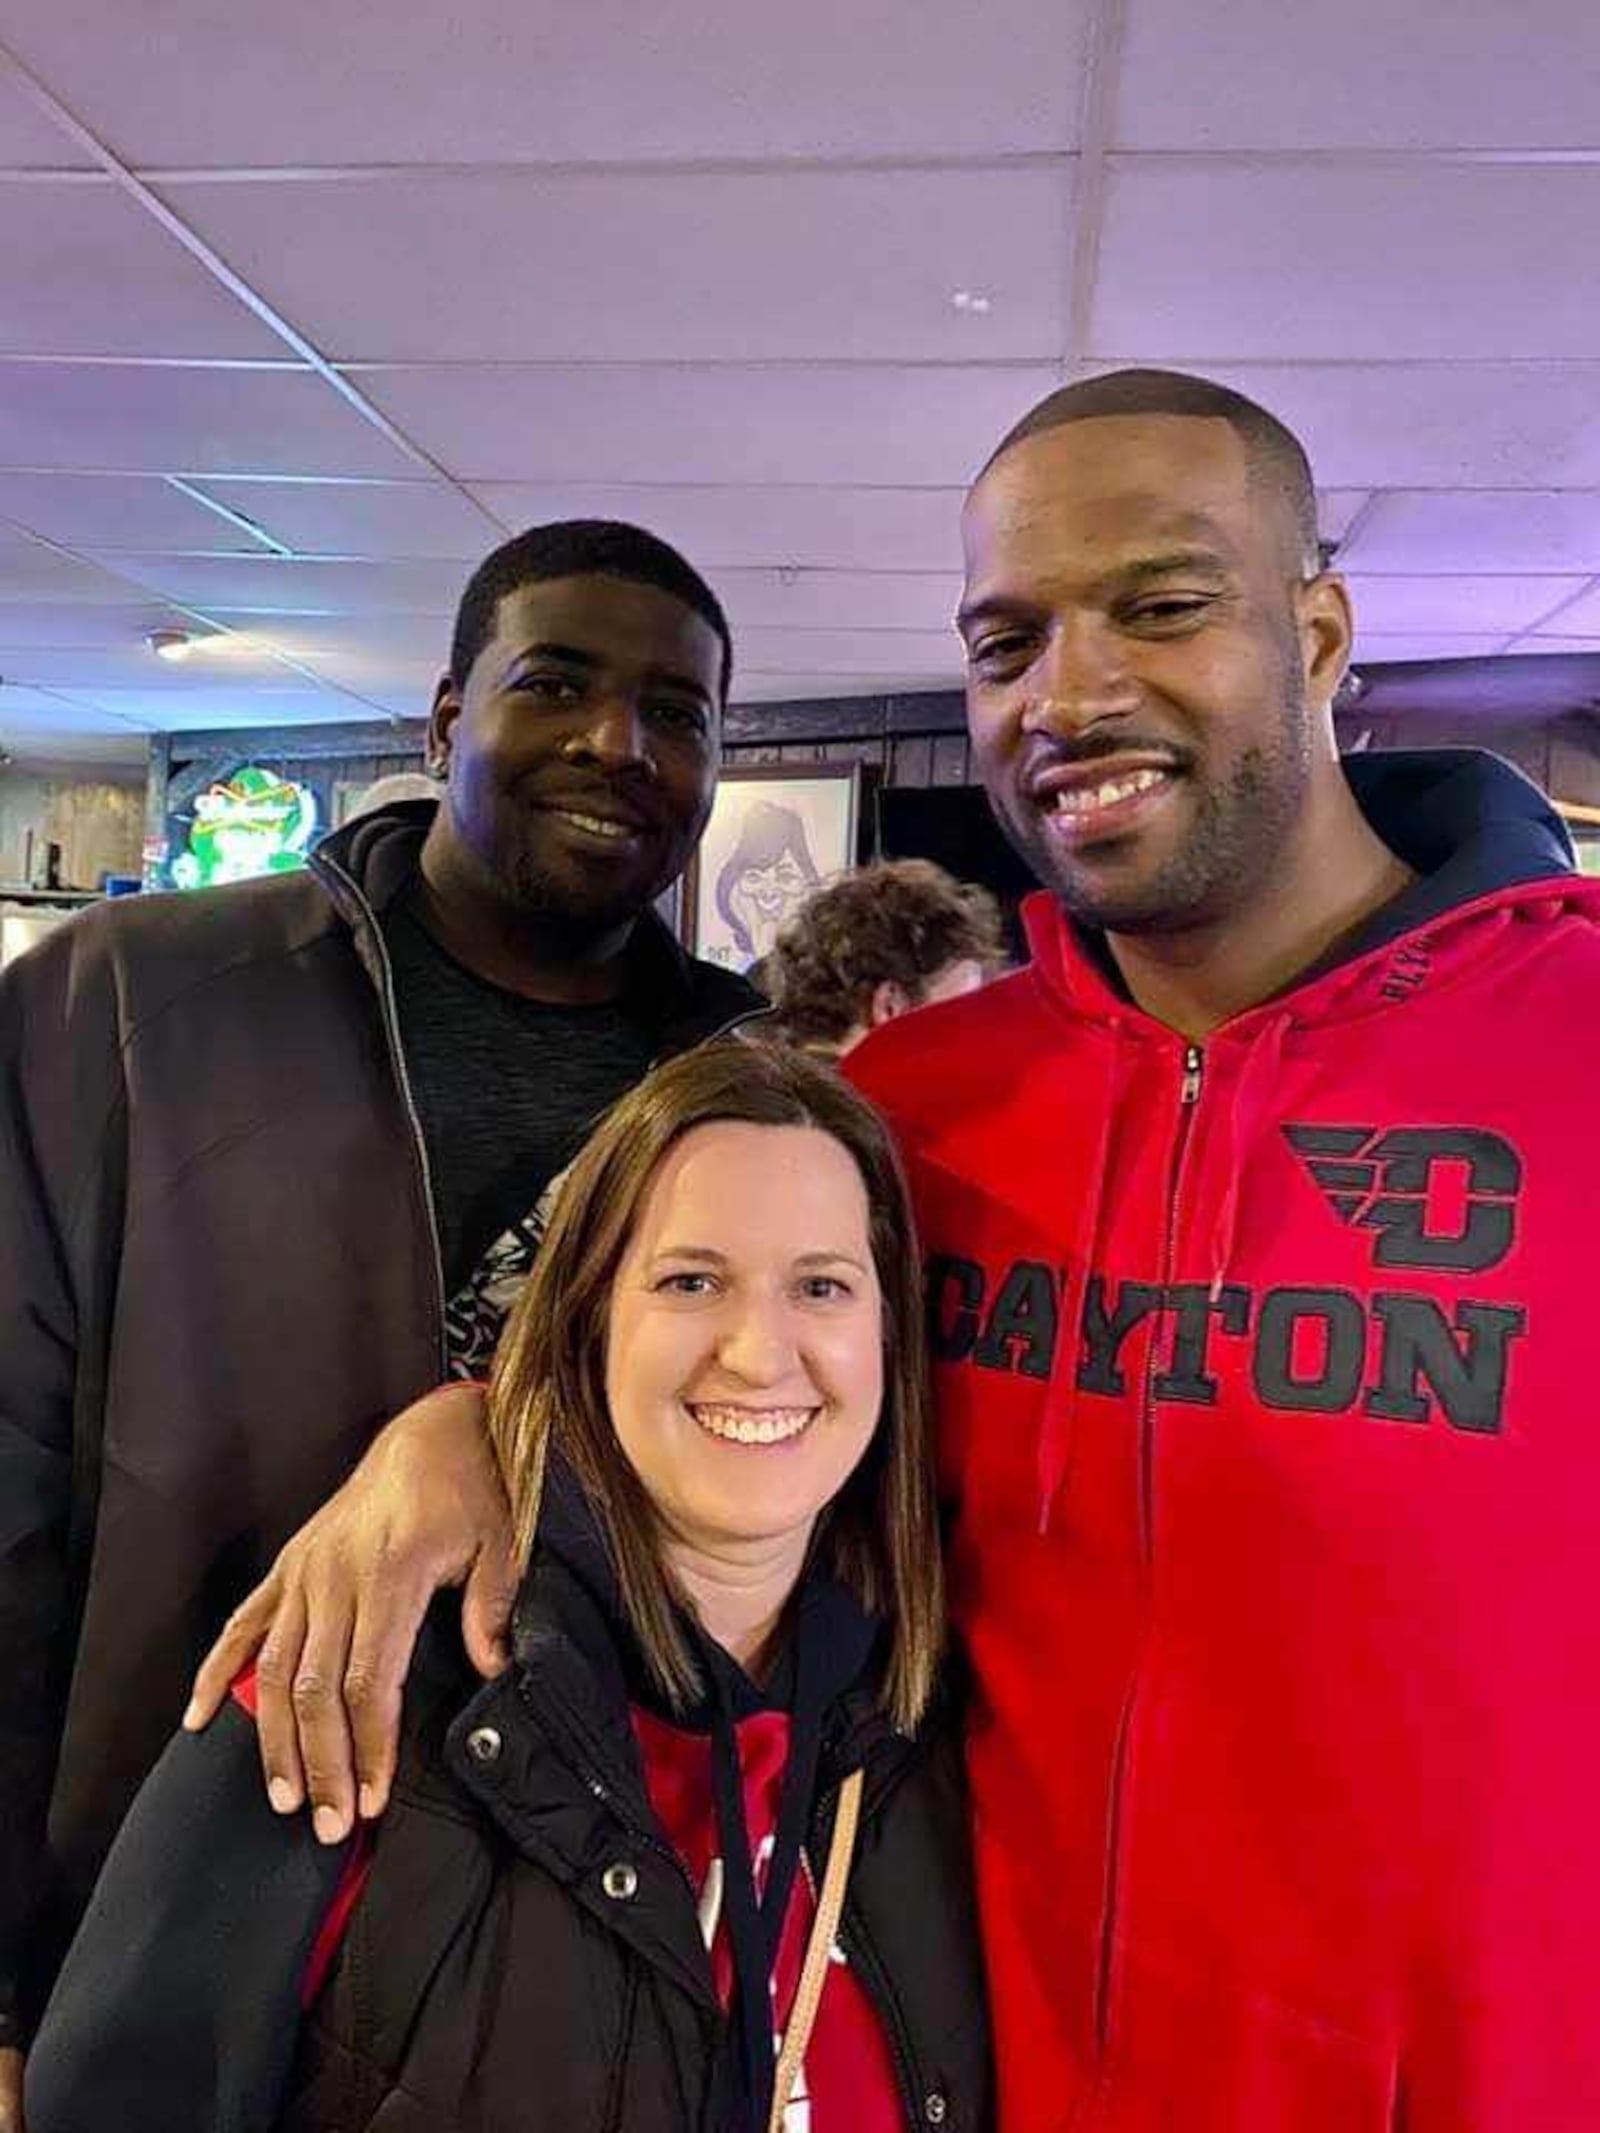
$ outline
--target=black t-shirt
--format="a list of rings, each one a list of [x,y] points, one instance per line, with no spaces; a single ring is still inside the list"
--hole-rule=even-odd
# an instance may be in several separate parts
[[[438,945],[403,896],[385,914],[382,929],[392,964],[405,1058],[427,1150],[443,1259],[451,1361],[465,1372],[484,1368],[506,1306],[532,1259],[542,1225],[539,1203],[607,1109],[642,1078],[659,1047],[659,1034],[626,998],[599,1006],[571,1007],[533,1001],[480,980]]]

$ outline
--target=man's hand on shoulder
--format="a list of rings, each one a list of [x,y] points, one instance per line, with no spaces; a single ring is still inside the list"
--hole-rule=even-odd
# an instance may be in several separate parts
[[[0,2048],[0,2133],[24,2133],[22,2110],[22,2088],[24,2057],[20,2050]]]
[[[507,1664],[506,1632],[517,1583],[508,1513],[498,1468],[483,1425],[483,1392],[476,1385],[449,1385],[431,1392],[384,1427],[349,1480],[281,1551],[268,1577],[236,1610],[198,1672],[184,1727],[200,1731],[217,1712],[242,1669],[256,1661],[258,1734],[269,1796],[278,1813],[293,1813],[310,1798],[316,1834],[326,1844],[343,1841],[358,1814],[369,1820],[384,1811],[393,1778],[403,1689],[421,1622],[436,1590],[461,1585],[464,1642],[473,1665],[488,1678]]]

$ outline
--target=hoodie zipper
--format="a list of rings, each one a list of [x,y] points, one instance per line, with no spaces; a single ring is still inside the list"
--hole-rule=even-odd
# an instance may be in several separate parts
[[[450,1375],[446,1315],[447,1306],[442,1247],[426,1140],[405,1057],[394,984],[392,963],[373,908],[352,876],[333,859],[319,854],[320,868],[337,877],[359,908],[373,944],[381,978],[379,989],[380,1010],[398,1088],[410,1128],[426,1216],[433,1272],[438,1383],[444,1383]]]
[[[1176,1255],[1178,1221],[1192,1129],[1204,1085],[1206,1056],[1200,1046],[1190,1043],[1184,1049],[1177,1124],[1159,1279],[1163,1296],[1172,1284]],[[1147,1562],[1153,1549],[1154,1384],[1157,1371],[1157,1342],[1152,1338],[1143,1379],[1140,1422],[1140,1493],[1142,1537]]]
[[[1095,2003],[1096,2038],[1102,2060],[1109,2042],[1115,1933],[1120,1911],[1120,1868],[1129,1742],[1143,1665],[1141,1649],[1123,1702],[1114,1747],[1106,1846],[1106,1891],[1101,1928]],[[1205,1054],[1192,1042],[1185,1047],[1178,1093],[1178,1113],[1160,1271],[1162,1293],[1171,1285],[1176,1253],[1177,1229],[1191,1132],[1205,1080]],[[1157,1368],[1157,1343],[1153,1336],[1142,1381],[1138,1445],[1141,1542],[1147,1570],[1154,1548],[1154,1384]]]

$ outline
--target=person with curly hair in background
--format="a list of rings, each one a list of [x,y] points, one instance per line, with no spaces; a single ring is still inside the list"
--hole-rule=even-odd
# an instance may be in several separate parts
[[[762,968],[762,987],[774,1001],[777,1013],[758,1032],[829,1057],[841,1057],[877,1027],[910,1011],[975,992],[1006,963],[999,908],[986,890],[958,881],[929,861],[906,859],[879,862],[846,874],[817,892],[782,931]]]

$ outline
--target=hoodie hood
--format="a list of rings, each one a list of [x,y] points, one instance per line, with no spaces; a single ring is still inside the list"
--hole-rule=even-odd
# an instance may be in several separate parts
[[[1235,1018],[1234,1028],[1282,1009],[1312,1008],[1311,994],[1332,974],[1366,963],[1375,998],[1397,1003],[1408,988],[1385,990],[1383,948],[1394,948],[1403,964],[1404,945],[1460,911],[1480,912],[1517,892],[1548,885],[1593,908],[1593,895],[1573,873],[1573,845],[1552,802],[1520,771],[1498,756],[1472,749],[1382,752],[1343,757],[1343,769],[1359,805],[1379,838],[1416,873],[1418,879],[1276,998]],[[1067,995],[1078,1009],[1126,1026],[1157,1027],[1128,998],[1100,935],[1066,920],[1055,898],[1041,891],[1024,904],[1024,920],[1035,966],[1050,989]]]
[[[1359,805],[1379,837],[1418,874],[1419,880],[1374,919],[1335,959],[1341,962],[1371,950],[1459,906],[1506,888],[1571,874],[1574,850],[1564,822],[1545,794],[1507,760],[1479,750],[1439,750],[1362,754],[1343,758],[1344,772]]]

